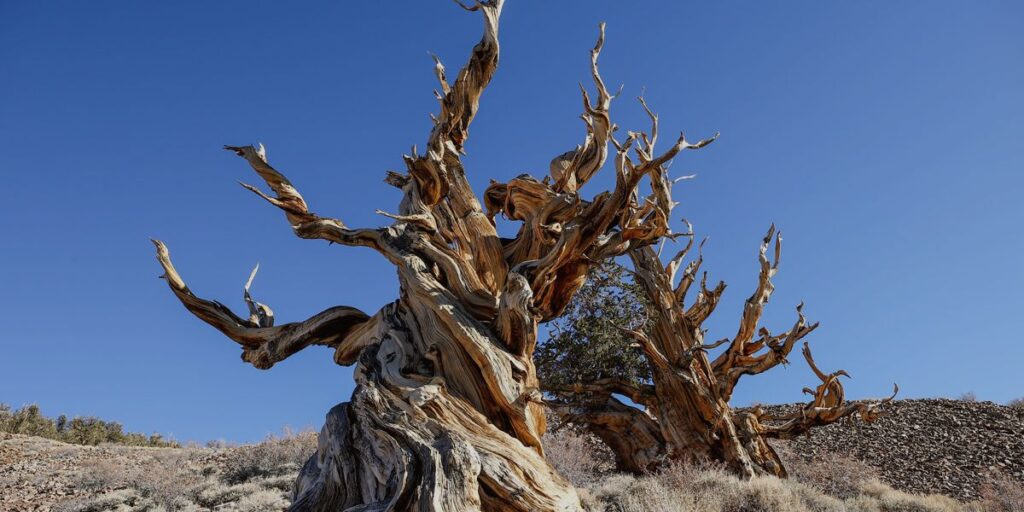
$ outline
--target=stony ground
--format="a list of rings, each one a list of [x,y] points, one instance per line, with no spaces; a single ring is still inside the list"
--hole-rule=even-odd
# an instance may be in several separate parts
[[[114,446],[75,446],[41,438],[0,433],[0,512],[45,511],[71,512],[165,510],[270,511],[285,508],[293,476],[316,442],[313,433],[240,448],[149,448]],[[873,424],[844,423],[816,429],[813,435],[786,443],[787,456],[813,460],[835,453],[852,456],[876,468],[885,482],[897,489],[920,494],[941,493],[965,502],[979,498],[986,482],[996,472],[1024,484],[1024,408],[1010,408],[990,403],[937,399],[896,401],[891,405],[889,414]],[[773,406],[782,409],[793,406]]]
[[[78,470],[83,455],[92,451],[46,439],[0,433],[0,510],[43,510],[63,499],[74,496],[76,492],[67,476]]]
[[[1024,483],[1024,407],[1008,407],[991,403],[943,399],[897,400],[887,409],[889,413],[873,423],[842,423],[815,429],[812,435],[789,442],[793,451],[806,458],[821,457],[828,453],[839,453],[852,456],[878,469],[884,481],[897,489],[920,493],[932,492],[944,494],[966,501],[977,498],[982,486],[996,471]],[[782,410],[788,406],[775,406]]]
[[[282,510],[288,505],[287,497],[298,468],[297,459],[304,459],[315,445],[306,435],[235,448],[152,448],[108,445],[104,446],[72,445],[38,437],[0,433],[0,512],[196,511],[255,512]]]
[[[0,511],[47,511],[58,503],[98,494],[104,490],[81,484],[83,479],[89,477],[88,473],[101,466],[105,461],[114,462],[127,470],[140,469],[148,464],[154,454],[163,453],[170,449],[109,446],[99,447],[73,445],[38,437],[0,433]]]

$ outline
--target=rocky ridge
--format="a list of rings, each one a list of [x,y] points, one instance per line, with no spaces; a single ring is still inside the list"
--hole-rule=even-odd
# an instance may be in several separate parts
[[[1003,406],[994,403],[944,399],[896,400],[886,408],[887,414],[874,423],[844,422],[814,429],[810,435],[786,443],[793,452],[806,459],[825,457],[832,453],[847,455],[863,461],[877,469],[885,482],[897,489],[917,493],[942,493],[965,502],[977,498],[981,487],[997,472],[1024,483],[1024,408]],[[780,414],[793,409],[796,405],[763,406],[769,413]]]

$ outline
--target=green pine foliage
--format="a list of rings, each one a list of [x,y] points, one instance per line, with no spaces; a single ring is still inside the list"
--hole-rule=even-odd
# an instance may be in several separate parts
[[[548,387],[563,387],[604,378],[620,378],[632,382],[645,382],[650,380],[650,369],[640,350],[631,346],[634,341],[621,329],[644,329],[648,316],[647,300],[639,285],[633,282],[628,269],[611,260],[593,267],[585,284],[575,295],[562,317],[551,323],[548,340],[539,345],[535,357],[539,379]]]
[[[0,403],[0,432],[37,436],[73,444],[88,445],[97,445],[104,443],[138,446],[161,447],[179,447],[178,443],[172,440],[166,440],[158,434],[146,435],[137,433],[125,432],[122,425],[116,422],[109,422],[93,417],[75,417],[69,420],[65,415],[60,415],[56,420],[43,416],[37,404],[28,405],[13,411],[8,405]]]

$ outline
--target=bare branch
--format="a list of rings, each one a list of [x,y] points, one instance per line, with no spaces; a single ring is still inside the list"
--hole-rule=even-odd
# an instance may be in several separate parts
[[[476,273],[488,292],[496,295],[502,289],[507,268],[502,256],[502,247],[494,226],[484,214],[480,204],[466,178],[460,156],[469,135],[469,127],[478,110],[480,97],[497,69],[499,54],[498,27],[504,0],[485,0],[469,5],[456,1],[465,10],[482,12],[484,22],[483,36],[473,49],[470,57],[452,84],[448,84],[444,67],[436,56],[434,69],[444,95],[439,94],[441,112],[434,118],[434,126],[429,135],[426,154],[419,156],[415,151],[404,160],[415,187],[402,183],[406,195],[400,215],[432,215],[438,231],[459,255],[466,272]],[[389,177],[390,182],[398,181]]]
[[[760,269],[758,279],[758,284],[753,294],[746,300],[738,331],[729,349],[718,357],[713,363],[716,368],[726,368],[734,364],[734,360],[747,352],[747,345],[752,339],[757,330],[760,319],[774,289],[771,279],[777,272],[781,254],[781,232],[776,233],[776,228],[772,223],[759,248],[759,259]],[[773,238],[775,242],[774,257],[774,262],[768,261],[767,252]]]
[[[696,275],[700,268],[703,262],[703,247],[709,238],[705,237],[698,246],[698,256],[686,266],[682,277],[674,290],[674,295],[679,304],[683,305],[685,302],[686,295],[690,287],[696,279]],[[685,256],[684,252],[680,257],[680,259]],[[687,252],[690,247],[689,245],[686,248]]]
[[[383,243],[382,230],[370,229],[350,229],[341,221],[337,219],[322,217],[310,212],[304,199],[287,178],[268,163],[265,147],[261,143],[258,148],[251,146],[225,146],[224,148],[246,159],[255,172],[260,176],[275,193],[276,197],[268,196],[252,185],[241,183],[242,186],[284,211],[287,218],[295,233],[302,238],[321,239],[344,245],[372,247],[387,255],[393,251]]]
[[[249,321],[261,327],[273,327],[274,317],[272,310],[267,306],[252,299],[250,292],[250,288],[259,268],[258,262],[253,269],[244,287],[244,291],[243,298],[247,305],[250,312]]]
[[[776,418],[766,414],[762,411],[758,411],[759,420],[773,422],[763,427],[764,435],[771,438],[789,439],[799,436],[814,427],[836,422],[844,418],[856,416],[864,421],[872,422],[882,414],[882,407],[894,399],[899,390],[898,386],[894,384],[893,394],[883,400],[850,403],[846,403],[844,389],[839,379],[843,376],[850,376],[842,369],[826,375],[815,364],[808,345],[805,341],[803,348],[803,354],[808,364],[822,382],[814,391],[804,390],[814,396],[812,400],[799,410],[784,416]]]
[[[653,385],[632,382],[619,378],[604,378],[584,383],[580,382],[565,386],[542,386],[542,390],[546,392],[565,394],[571,394],[606,397],[616,393],[625,396],[635,403],[653,407],[656,403]]]
[[[158,240],[153,240],[158,260],[164,269],[163,275],[172,291],[189,311],[239,344],[243,350],[242,359],[260,369],[267,369],[309,345],[321,345],[335,348],[337,364],[348,365],[354,362],[359,351],[372,340],[364,334],[371,325],[370,317],[356,308],[341,306],[330,308],[302,322],[271,326],[266,318],[254,313],[255,318],[243,319],[218,302],[199,298],[191,292],[174,267],[165,244]],[[269,308],[253,301],[248,296],[249,282],[246,286],[246,297],[251,306],[268,313]]]
[[[728,357],[726,353],[721,356],[712,364],[715,374],[719,379],[720,394],[728,400],[736,384],[743,375],[754,375],[762,373],[780,364],[788,364],[787,357],[795,343],[814,331],[820,325],[816,323],[808,325],[802,311],[802,302],[797,308],[798,319],[791,329],[779,335],[773,336],[769,334],[767,330],[762,330],[762,336],[756,343],[744,347],[744,352]],[[768,348],[762,355],[754,353],[764,347]],[[732,345],[729,350],[734,349]]]
[[[609,93],[599,72],[598,59],[605,40],[605,23],[600,23],[599,28],[599,35],[596,43],[591,52],[591,73],[597,93],[596,101],[592,104],[588,93],[584,87],[580,85],[584,107],[582,118],[586,126],[586,135],[583,144],[554,158],[550,165],[550,175],[553,180],[552,189],[557,192],[576,193],[582,185],[591,179],[607,160],[609,143],[613,129],[609,111],[613,96]]]
[[[572,402],[547,402],[548,406],[560,419],[563,424],[575,424],[582,425],[604,441],[616,455],[619,468],[637,473],[644,473],[655,469],[667,454],[665,450],[666,443],[660,429],[658,420],[647,412],[631,407],[612,397],[608,397],[604,402],[596,401]]]

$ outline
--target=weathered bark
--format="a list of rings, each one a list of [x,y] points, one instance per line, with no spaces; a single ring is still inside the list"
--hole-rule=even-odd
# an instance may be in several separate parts
[[[777,271],[781,252],[781,237],[772,226],[760,247],[760,275],[755,292],[747,300],[736,336],[705,344],[703,323],[716,307],[726,285],[722,282],[708,289],[706,272],[701,278],[696,299],[687,307],[686,294],[697,279],[703,259],[700,254],[683,268],[683,262],[694,243],[691,231],[687,245],[665,264],[650,245],[633,247],[628,252],[633,264],[633,277],[643,290],[650,307],[649,327],[641,331],[624,331],[643,353],[651,369],[651,382],[598,382],[566,387],[544,387],[558,398],[551,403],[562,421],[584,425],[613,448],[620,469],[635,472],[651,470],[668,460],[685,461],[713,460],[723,462],[739,474],[749,476],[769,474],[784,477],[787,471],[766,439],[795,437],[814,427],[854,416],[869,422],[879,415],[879,407],[893,397],[870,403],[846,403],[839,376],[848,375],[843,370],[826,375],[818,369],[805,342],[804,357],[822,382],[816,390],[804,389],[814,397],[803,409],[783,417],[772,417],[759,408],[747,411],[735,411],[729,403],[735,387],[742,376],[759,374],[784,363],[795,344],[818,327],[817,323],[808,325],[802,313],[802,304],[797,307],[798,319],[790,330],[774,335],[757,325],[774,288],[771,279]],[[649,168],[653,191],[647,202],[667,216],[676,204],[671,197],[671,183],[662,164]],[[658,119],[640,98],[652,121],[651,135],[635,135],[644,143],[637,153],[652,155],[657,135]],[[728,343],[728,348],[712,362],[707,355],[709,350]],[[642,410],[614,399],[613,394],[626,396]],[[774,259],[770,261],[767,253],[774,239]]]
[[[355,364],[356,387],[351,400],[332,409],[321,434],[319,450],[299,474],[292,511],[374,510],[433,510],[556,511],[580,509],[575,490],[544,461],[540,439],[547,425],[532,355],[537,341],[537,324],[557,316],[581,284],[594,261],[652,243],[668,232],[666,215],[638,203],[636,189],[645,176],[691,145],[682,137],[669,151],[657,156],[636,151],[637,163],[629,153],[636,138],[632,134],[624,145],[613,141],[609,109],[612,98],[598,75],[597,63],[604,32],[592,53],[592,73],[598,95],[594,105],[584,90],[586,137],[582,145],[552,161],[551,178],[541,181],[525,176],[490,186],[485,193],[486,213],[470,187],[460,158],[482,93],[498,66],[498,29],[503,0],[486,0],[463,8],[483,14],[485,33],[453,83],[448,82],[443,64],[435,57],[440,106],[423,155],[414,150],[404,157],[407,173],[389,172],[384,181],[404,191],[397,213],[378,212],[395,222],[381,228],[350,228],[341,221],[313,214],[297,189],[269,163],[263,146],[225,147],[244,158],[273,191],[269,195],[250,185],[243,185],[282,210],[298,237],[375,249],[397,268],[401,296],[372,316],[347,307],[334,307],[305,321],[274,327],[271,311],[244,291],[251,318],[241,318],[219,303],[198,298],[186,286],[172,264],[165,245],[155,240],[167,282],[187,309],[243,346],[243,360],[264,369],[311,344],[333,346],[337,364]],[[605,164],[609,141],[617,146],[615,188],[588,201],[576,191]],[[519,235],[510,241],[498,238],[493,217],[499,213],[523,223]]]

